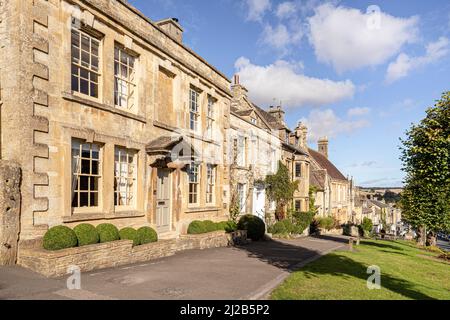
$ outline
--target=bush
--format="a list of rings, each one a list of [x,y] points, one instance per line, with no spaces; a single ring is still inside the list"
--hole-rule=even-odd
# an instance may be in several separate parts
[[[257,241],[263,238],[265,233],[265,224],[263,220],[256,216],[252,215],[245,215],[240,218],[238,225],[238,229],[241,230],[247,230],[247,237],[255,241]]]
[[[43,247],[47,250],[53,250],[51,251],[57,250],[75,247],[77,246],[78,241],[76,233],[71,229],[65,226],[57,226],[49,229],[45,234],[43,240]]]
[[[112,225],[114,224],[105,223],[97,226],[96,229],[99,233],[100,243],[102,243],[120,240],[120,236],[119,231],[116,226]]]
[[[373,227],[373,223],[371,219],[366,217],[365,216],[362,222],[361,227],[364,231],[368,233],[372,231]]]
[[[286,228],[285,224],[281,221],[278,221],[269,228],[268,227],[270,233],[278,235],[290,233],[286,230]]]
[[[218,230],[217,227],[216,223],[212,222],[214,221],[209,220],[205,220],[204,222],[203,220],[204,227],[205,225],[206,232],[213,232]]]
[[[284,225],[287,232],[287,233],[291,234],[289,233],[294,233],[295,229],[295,227],[291,220],[287,219],[281,221]]]
[[[327,230],[329,230],[333,229],[335,222],[333,218],[331,217],[322,217],[318,219],[318,223],[320,228]]]
[[[99,234],[94,226],[90,224],[80,224],[73,229],[77,237],[78,241],[78,246],[82,246],[94,244],[98,243],[100,239]]]
[[[237,229],[237,223],[231,220],[229,221],[227,221],[227,223],[225,227],[225,231],[228,233],[231,233],[236,231]]]
[[[137,234],[138,244],[141,245],[156,242],[158,241],[158,237],[157,233],[153,228],[147,227],[142,227],[137,230]]]
[[[220,221],[222,222],[217,222],[216,225],[216,230],[226,230],[226,229],[228,222],[229,221]]]
[[[189,234],[202,234],[207,232],[206,225],[202,222],[204,221],[194,220],[189,225],[187,232]]]
[[[129,227],[125,227],[127,228],[124,228],[119,231],[120,239],[123,240],[132,240],[133,242],[133,246],[136,246],[140,244],[139,241],[137,231],[133,228]]]
[[[295,229],[293,233],[297,234],[301,234],[310,226],[314,219],[314,212],[297,212],[293,214],[294,220]]]

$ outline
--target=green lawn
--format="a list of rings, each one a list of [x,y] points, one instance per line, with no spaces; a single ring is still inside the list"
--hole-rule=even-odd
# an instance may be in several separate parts
[[[307,265],[287,278],[285,282],[272,293],[271,298],[282,300],[322,299],[329,300],[380,299],[384,300],[399,299],[450,299],[450,264],[433,259],[437,254],[416,248],[413,244],[403,241],[369,241],[364,241],[352,252],[342,250],[327,255]],[[369,276],[367,272],[367,266],[376,265],[381,268],[381,289],[369,290],[366,285],[366,281]]]

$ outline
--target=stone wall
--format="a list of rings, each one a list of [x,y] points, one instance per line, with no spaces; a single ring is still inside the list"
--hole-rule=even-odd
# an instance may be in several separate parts
[[[72,265],[77,266],[83,272],[141,262],[171,256],[180,251],[196,249],[202,249],[224,247],[236,244],[243,243],[246,239],[246,231],[238,231],[232,234],[227,234],[221,231],[198,235],[182,235],[179,239],[162,240],[154,243],[133,247],[132,241],[124,240],[54,251],[49,251],[42,248],[25,248],[21,250],[21,254],[18,263],[22,266],[28,268],[47,277],[58,277],[68,274],[68,267]]]
[[[17,258],[18,244],[18,240],[20,229],[20,203],[21,199],[20,194],[21,170],[16,164],[12,164],[6,161],[0,160],[0,265],[11,265],[15,264]]]

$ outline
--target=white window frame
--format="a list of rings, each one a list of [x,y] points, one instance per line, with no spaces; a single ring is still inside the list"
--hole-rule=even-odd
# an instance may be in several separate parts
[[[118,146],[115,146],[114,157],[114,201],[115,207],[119,209],[130,208],[135,208],[137,203],[136,199],[137,195],[137,174],[138,168],[137,157],[138,151],[133,150]],[[124,194],[125,202],[122,202],[123,196]]]
[[[206,129],[207,138],[212,139],[213,135],[214,125],[215,121],[214,112],[216,101],[212,96],[208,96],[207,116],[207,131]]]
[[[191,205],[198,205],[199,203],[200,174],[201,172],[201,165],[197,163],[193,162],[191,162],[188,168],[188,204]],[[195,201],[191,201],[195,198]]]
[[[72,161],[71,172],[72,179],[71,192],[72,190],[71,206],[74,212],[79,211],[93,210],[98,209],[101,205],[102,179],[102,167],[103,145],[96,143],[87,143],[85,140],[73,138],[71,142],[71,157]],[[87,205],[83,206],[80,206],[82,194],[87,194]],[[87,189],[81,189],[81,178],[87,179]],[[96,204],[91,205],[91,201],[93,195],[97,196]],[[82,166],[87,162],[90,164],[86,173]],[[93,168],[95,168],[92,163],[97,163],[97,172],[95,175]],[[91,190],[92,184],[91,182],[94,178],[94,187],[96,184],[96,190],[95,188]],[[83,151],[88,151],[89,155],[84,157]],[[76,206],[75,203],[75,196],[76,198]]]
[[[295,165],[295,169],[294,167],[295,172],[294,175],[295,173],[295,178],[302,178],[302,164],[300,162],[296,162]],[[296,166],[299,166],[300,171],[297,171],[298,167]]]
[[[215,202],[215,196],[216,176],[216,166],[212,164],[207,164],[207,169],[206,190],[206,203],[209,204],[214,204]]]
[[[189,127],[191,131],[198,132],[200,127],[199,124],[200,115],[199,106],[200,93],[196,90],[192,88],[190,88],[189,99]]]
[[[137,55],[127,52],[123,47],[118,44],[115,44],[114,49],[114,101],[115,107],[132,112],[137,112],[137,103],[138,99],[136,71]]]
[[[79,28],[72,27],[71,32],[71,90],[78,93],[98,100],[100,96],[101,62],[101,40],[85,32]],[[87,93],[81,91],[81,85],[83,82],[87,83]],[[86,51],[83,45],[83,39],[88,40],[89,44],[89,48]],[[87,57],[89,62],[85,61],[82,57]],[[76,45],[75,38],[78,42],[78,46]],[[94,49],[96,45],[96,51]]]

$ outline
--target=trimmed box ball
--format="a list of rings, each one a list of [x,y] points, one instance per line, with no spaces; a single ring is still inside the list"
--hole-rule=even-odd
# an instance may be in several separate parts
[[[43,247],[47,250],[59,250],[69,248],[76,247],[78,242],[77,236],[73,230],[66,226],[56,226],[49,229],[45,234],[43,240]]]
[[[73,229],[77,237],[78,241],[78,246],[82,246],[94,244],[98,243],[100,240],[99,234],[95,227],[93,225],[84,223],[77,226]]]
[[[117,227],[112,224],[106,223],[97,226],[96,228],[99,234],[100,239],[100,243],[102,243],[120,240],[119,229],[118,231]]]

